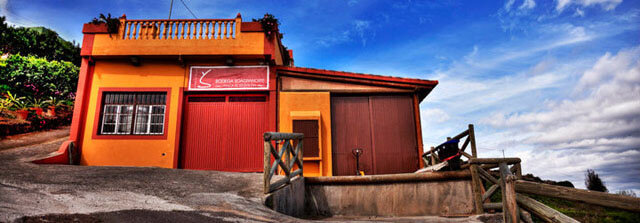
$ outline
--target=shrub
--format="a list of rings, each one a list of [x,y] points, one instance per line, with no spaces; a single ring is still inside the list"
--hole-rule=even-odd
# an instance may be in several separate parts
[[[32,56],[10,55],[6,59],[0,60],[0,83],[12,83],[5,87],[9,89],[3,90],[0,94],[9,91],[19,95],[36,98],[47,98],[51,96],[61,99],[73,99],[77,84],[79,68],[70,62],[50,61],[43,58],[37,58]]]
[[[637,197],[636,193],[632,190],[621,190],[617,192],[616,193],[616,194],[632,197]]]
[[[598,174],[593,170],[592,169],[588,169],[586,174],[585,175],[585,186],[586,186],[588,190],[604,192],[608,192],[608,190],[604,184],[604,183],[600,178]]]
[[[105,14],[100,13],[99,17],[93,18],[90,24],[105,24],[107,25],[107,29],[109,34],[113,33],[117,33],[119,28],[120,22],[118,18],[112,18],[110,13],[108,13],[108,16],[103,15]]]

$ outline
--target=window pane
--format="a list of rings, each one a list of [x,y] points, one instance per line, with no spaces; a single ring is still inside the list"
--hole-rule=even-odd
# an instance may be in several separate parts
[[[149,122],[149,115],[143,114],[138,113],[137,116],[136,120],[136,124],[145,124]]]
[[[117,129],[117,133],[120,134],[126,134],[130,132],[130,124],[119,124]]]
[[[161,134],[163,133],[163,125],[160,125],[154,124],[152,125],[151,126],[150,132],[152,133]]]
[[[153,124],[163,124],[164,118],[164,116],[162,115],[152,115],[151,122]]]
[[[116,115],[105,115],[104,118],[103,123],[108,124],[115,124],[116,122]]]
[[[117,113],[118,106],[112,105],[105,105],[104,113],[105,112],[107,114],[113,114]]]
[[[118,119],[118,123],[123,124],[131,123],[131,115],[120,115]]]
[[[137,113],[140,114],[148,114],[150,111],[150,106],[142,105],[138,105],[137,108],[138,106]]]
[[[113,124],[104,124],[102,128],[102,134],[113,134],[115,131],[115,125]]]
[[[138,134],[143,134],[147,133],[147,129],[148,125],[145,123],[143,124],[136,124],[135,133]]]
[[[124,105],[122,106],[121,107],[120,113],[123,114],[132,114],[133,112],[133,106],[129,105],[128,106]]]
[[[164,114],[165,106],[153,106],[152,113],[155,114]]]

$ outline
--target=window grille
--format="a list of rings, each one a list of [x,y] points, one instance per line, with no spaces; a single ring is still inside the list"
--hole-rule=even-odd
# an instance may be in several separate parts
[[[109,135],[160,135],[164,134],[164,127],[166,108],[166,92],[105,92],[103,95],[103,110],[100,134]]]

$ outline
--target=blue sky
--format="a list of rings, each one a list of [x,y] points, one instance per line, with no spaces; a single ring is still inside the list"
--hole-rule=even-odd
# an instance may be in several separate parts
[[[596,169],[612,192],[624,189],[640,190],[640,2],[625,0],[569,0],[443,1],[207,1],[184,0],[198,18],[234,18],[239,11],[245,21],[260,17],[267,11],[280,19],[285,45],[294,50],[296,66],[439,80],[441,84],[420,104],[425,147],[439,144],[447,136],[455,135],[471,123],[476,124],[479,152],[483,157],[516,156],[523,158],[524,172],[530,172],[547,179],[572,181],[576,187],[584,188],[584,173],[587,168]],[[0,14],[7,16],[10,23],[25,26],[45,26],[56,30],[65,38],[81,42],[81,25],[101,13],[110,13],[116,17],[126,13],[129,19],[167,19],[170,1],[82,1],[40,0],[22,1],[0,0]],[[193,18],[179,0],[175,0],[173,18]]]

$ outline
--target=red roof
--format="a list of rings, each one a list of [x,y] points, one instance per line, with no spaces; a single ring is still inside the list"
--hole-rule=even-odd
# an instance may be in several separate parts
[[[277,66],[276,67],[277,72],[296,73],[307,75],[311,75],[317,78],[321,78],[334,79],[338,78],[341,80],[349,81],[350,80],[370,83],[376,85],[382,85],[394,87],[409,88],[415,89],[418,93],[421,100],[428,95],[433,88],[438,84],[438,80],[429,80],[410,78],[406,78],[387,76],[370,74],[347,72],[310,68],[300,67]]]
[[[363,79],[373,80],[394,82],[434,87],[438,84],[438,80],[429,80],[410,78],[406,78],[389,76],[369,74],[338,71],[311,68],[299,67],[277,66],[276,69],[283,71],[290,71],[306,73],[327,75],[328,76],[332,76]]]

